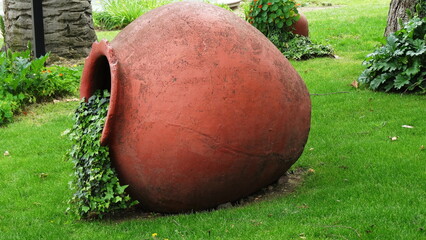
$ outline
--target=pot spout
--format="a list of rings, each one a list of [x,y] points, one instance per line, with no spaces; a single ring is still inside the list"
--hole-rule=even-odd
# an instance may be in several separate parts
[[[86,100],[92,96],[96,90],[108,90],[110,93],[110,103],[109,108],[101,138],[101,145],[108,145],[109,140],[115,116],[116,108],[118,72],[118,62],[113,50],[108,41],[102,39],[102,41],[93,43],[91,52],[87,58],[86,58],[80,86],[80,98],[85,98]]]

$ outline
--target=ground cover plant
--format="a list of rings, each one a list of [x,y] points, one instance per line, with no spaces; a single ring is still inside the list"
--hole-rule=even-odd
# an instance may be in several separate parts
[[[334,52],[331,46],[327,45],[317,44],[311,41],[308,37],[291,33],[291,32],[284,35],[279,33],[274,33],[269,36],[269,40],[282,52],[285,57],[289,59],[300,60],[305,60],[313,58],[322,57],[334,57]]]
[[[79,80],[81,72],[81,68],[71,68],[59,66],[55,66],[45,67],[46,60],[50,57],[48,55],[35,59],[32,58],[30,48],[22,52],[13,52],[9,51],[0,53],[0,126],[11,121],[14,114],[19,112],[25,106],[29,104],[49,100],[70,94],[74,94],[78,88]]]
[[[75,192],[69,202],[70,206],[67,211],[72,213],[79,218],[86,218],[101,217],[106,213],[112,212],[116,210],[129,208],[137,203],[137,201],[132,201],[129,195],[125,193],[126,185],[120,185],[119,179],[110,159],[108,146],[100,146],[100,139],[107,114],[109,105],[109,91],[96,91],[88,100],[82,100],[74,115],[74,125],[67,134],[70,138],[73,144],[68,154],[68,158],[73,162],[74,168],[73,180],[71,182],[71,189]]]
[[[370,89],[374,90],[408,92],[413,92],[426,93],[426,18],[420,18],[421,11],[425,4],[417,3],[417,12],[407,23],[399,23],[403,26],[401,30],[391,34],[387,37],[386,44],[367,56],[367,58],[364,62],[366,68],[358,79],[359,82],[367,85]]]
[[[315,41],[332,44],[339,59],[321,58],[292,63],[306,83],[311,94],[312,106],[312,123],[310,136],[304,152],[294,168],[312,169],[293,193],[271,197],[265,196],[251,204],[211,211],[163,216],[136,211],[95,221],[77,221],[64,214],[71,191],[67,184],[72,178],[72,163],[62,158],[71,144],[67,137],[60,135],[73,124],[72,117],[79,102],[63,102],[33,106],[28,109],[28,114],[18,116],[14,122],[0,129],[0,239],[270,239],[424,239],[426,235],[426,177],[425,173],[426,145],[426,96],[377,92],[350,86],[364,69],[362,63],[366,56],[384,43],[383,32],[385,28],[389,0],[358,1],[327,0],[334,5],[346,5],[338,8],[306,12],[310,25],[311,38]]]

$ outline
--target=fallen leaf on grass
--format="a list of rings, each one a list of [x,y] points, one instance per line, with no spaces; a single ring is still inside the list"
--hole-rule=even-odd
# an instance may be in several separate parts
[[[302,208],[305,209],[310,207],[306,204],[302,204],[304,205],[297,206],[297,208]]]
[[[264,224],[263,223],[263,222],[256,220],[250,220],[251,224],[257,226]]]
[[[425,150],[425,146],[423,145],[421,145],[420,148],[420,150]]]
[[[399,138],[396,136],[392,137],[390,137],[388,138],[392,141],[395,141]]]
[[[53,103],[68,102],[80,101],[79,100],[78,98],[70,98],[68,99],[63,99],[59,100],[55,99],[54,98]]]
[[[316,171],[314,169],[310,168],[306,171],[309,173],[314,173]]]
[[[411,129],[415,127],[408,125],[402,125],[401,127],[406,128],[408,128]]]
[[[61,136],[64,136],[69,134],[71,130],[72,129],[67,129],[61,133]]]
[[[44,178],[48,177],[48,174],[46,173],[40,173],[38,176],[43,179]]]
[[[6,156],[10,156],[10,153],[7,151],[5,151],[3,155]]]
[[[359,84],[357,80],[355,80],[351,83],[351,87],[352,86],[357,89],[359,88]]]

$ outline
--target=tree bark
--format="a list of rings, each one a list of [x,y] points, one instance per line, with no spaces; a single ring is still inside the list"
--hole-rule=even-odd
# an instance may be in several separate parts
[[[46,51],[64,58],[77,58],[86,57],[90,51],[91,45],[97,38],[94,30],[92,16],[91,0],[43,0],[44,28]],[[4,18],[6,35],[5,38],[6,47],[14,51],[21,51],[25,49],[28,43],[33,41],[32,30],[32,20],[31,1],[27,0],[4,0]]]
[[[403,22],[407,22],[409,20],[406,11],[408,8],[414,14],[415,10],[415,6],[417,2],[417,0],[392,0],[390,4],[390,6],[388,14],[387,27],[386,27],[384,35],[387,36],[391,33],[401,29],[401,27],[399,24],[398,19],[402,19]]]

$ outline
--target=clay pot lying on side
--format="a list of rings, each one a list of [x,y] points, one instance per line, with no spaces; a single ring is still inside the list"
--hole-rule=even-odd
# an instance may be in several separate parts
[[[232,13],[213,5],[197,2],[180,2],[163,6],[145,14],[121,31],[113,41],[95,43],[85,65],[81,85],[81,97],[89,97],[98,89],[109,89],[111,93],[110,107],[100,143],[110,146],[111,158],[118,172],[121,183],[129,185],[128,192],[149,210],[161,212],[180,212],[211,208],[220,204],[240,199],[277,180],[298,158],[302,152],[309,133],[311,104],[306,86],[298,74],[277,48],[256,29]]]

